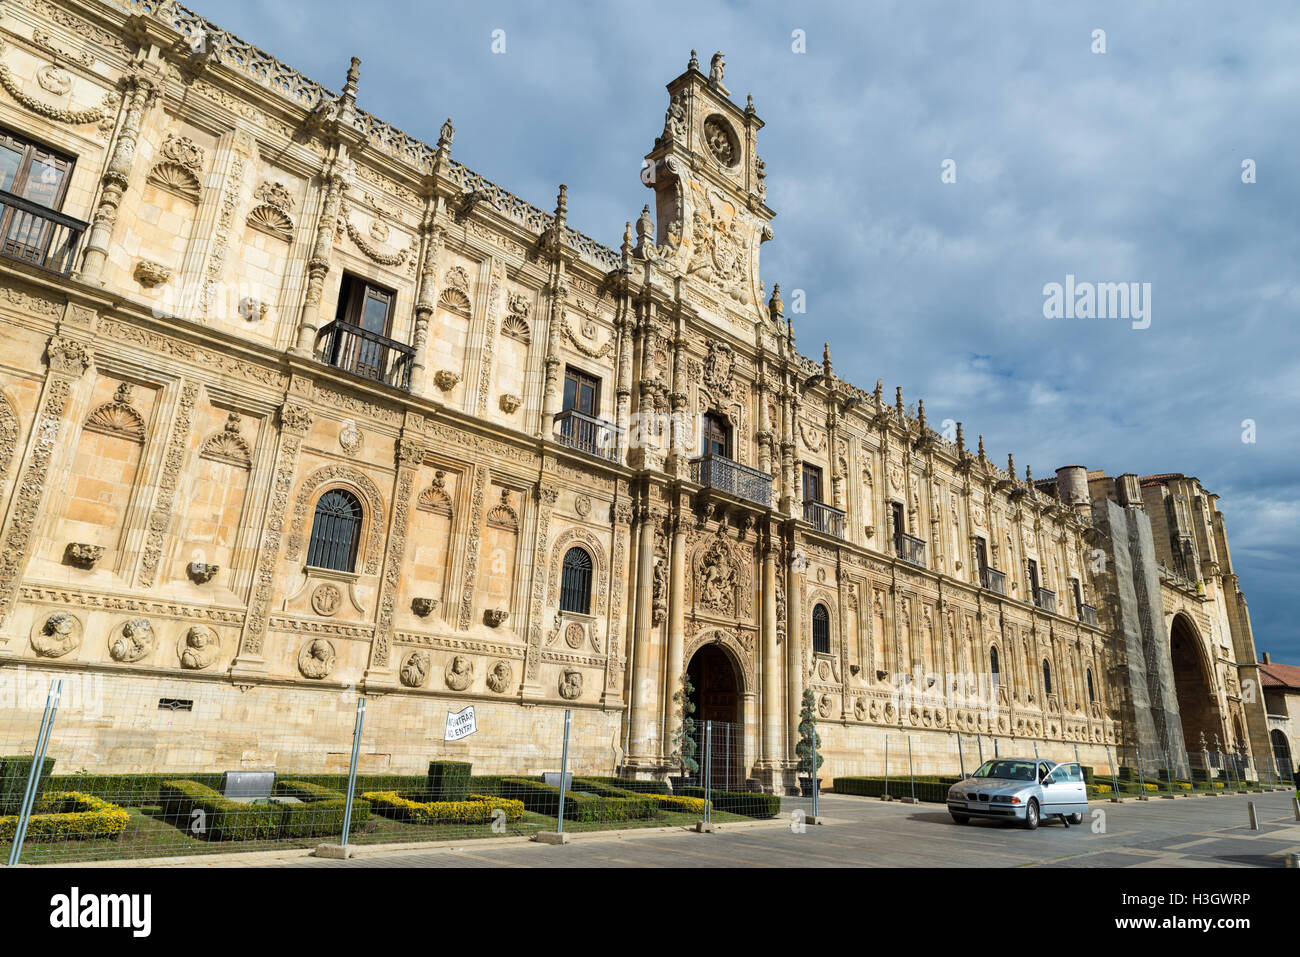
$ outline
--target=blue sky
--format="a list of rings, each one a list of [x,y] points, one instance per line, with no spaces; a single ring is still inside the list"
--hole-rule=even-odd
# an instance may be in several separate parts
[[[1300,102],[1300,17],[1290,4],[929,2],[819,4],[623,2],[493,4],[349,3],[338,0],[210,0],[192,4],[200,13],[337,91],[353,54],[363,58],[359,105],[432,144],[445,117],[454,117],[456,158],[530,202],[550,210],[559,182],[568,184],[570,224],[613,248],[650,195],[637,177],[642,157],[662,128],[666,83],[683,70],[693,47],[705,66],[715,49],[727,53],[726,83],[740,104],[751,91],[766,128],[760,135],[776,237],[763,248],[764,280],[807,292],[808,314],[796,317],[801,352],[815,356],[829,339],[837,373],[863,387],[902,385],[908,402],[924,397],[930,422],[960,419],[971,442],[983,432],[990,456],[1047,477],[1065,463],[1120,472],[1193,474],[1222,498],[1235,564],[1250,605],[1257,648],[1300,663],[1300,630],[1295,621],[1300,506],[1296,468],[1300,454],[1300,306],[1296,104]],[[1069,275],[1081,281],[1151,283],[1151,325],[1144,330],[1118,319],[1044,319],[1043,286]],[[492,53],[493,30],[505,30],[505,54]],[[941,183],[941,165],[955,162],[957,182]],[[806,53],[792,52],[794,30],[805,31]],[[1255,163],[1256,183],[1241,182],[1245,160]],[[1092,53],[1097,29],[1105,30],[1106,53]],[[1241,441],[1247,418],[1255,422],[1256,442]]]

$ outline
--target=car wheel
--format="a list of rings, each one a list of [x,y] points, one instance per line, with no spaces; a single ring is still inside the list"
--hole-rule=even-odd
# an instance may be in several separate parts
[[[1083,823],[1084,814],[1077,812],[1068,816],[1068,821],[1074,825],[1079,825]]]
[[[967,824],[970,819],[969,815],[951,813],[951,816],[954,822],[958,824]]]
[[[1037,829],[1039,825],[1039,808],[1036,799],[1031,798],[1026,808],[1026,814],[1023,825],[1026,829],[1033,830]]]

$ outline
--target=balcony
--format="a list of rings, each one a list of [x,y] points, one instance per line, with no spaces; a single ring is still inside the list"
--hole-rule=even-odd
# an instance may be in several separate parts
[[[844,521],[846,513],[844,511],[814,500],[806,500],[803,505],[803,520],[820,532],[839,538],[844,538]]]
[[[896,538],[896,550],[899,557],[908,563],[922,568],[926,568],[925,552],[926,542],[922,539],[903,533],[897,533]]]
[[[623,443],[623,432],[616,425],[571,409],[555,415],[555,441],[573,450],[617,464],[621,462]]]
[[[1057,613],[1056,593],[1048,589],[1040,587],[1034,595],[1034,603],[1043,610],[1053,614]]]
[[[1098,627],[1097,609],[1093,606],[1084,604],[1079,607],[1079,620],[1093,627]]]
[[[414,352],[412,347],[350,323],[335,321],[324,327],[321,333],[321,359],[328,364],[358,376],[400,389],[409,391]]]
[[[768,474],[721,456],[707,455],[690,461],[691,480],[704,487],[718,490],[767,508],[771,506],[772,492],[772,477]]]
[[[27,263],[60,275],[69,276],[74,268],[82,237],[89,224],[7,192],[0,191],[0,226],[3,230],[0,246],[0,256]]]
[[[1003,596],[1007,595],[1006,588],[1006,577],[1005,573],[991,567],[986,566],[980,569],[980,583],[983,588]]]

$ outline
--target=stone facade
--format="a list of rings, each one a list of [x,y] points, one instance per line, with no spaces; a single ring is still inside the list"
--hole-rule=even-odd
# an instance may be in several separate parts
[[[773,237],[755,107],[731,102],[720,53],[705,71],[695,59],[668,87],[668,109],[642,176],[655,195],[610,250],[567,225],[565,186],[546,214],[455,161],[451,120],[430,147],[358,108],[359,61],[337,95],[178,5],[139,0],[12,0],[0,33],[0,128],[74,160],[60,208],[76,235],[75,256],[60,258],[37,236],[41,266],[0,257],[0,664],[129,675],[150,695],[191,687],[237,707],[240,687],[300,714],[315,694],[351,689],[388,696],[379,740],[409,716],[483,705],[475,766],[509,772],[534,716],[578,711],[577,766],[662,774],[675,725],[671,695],[703,649],[715,649],[704,715],[743,726],[737,775],[773,789],[792,785],[799,704],[813,690],[829,774],[877,771],[887,730],[913,734],[918,770],[954,767],[959,733],[999,736],[1004,754],[1038,745],[1097,764],[1139,734],[1126,689],[1132,677],[1112,564],[1095,561],[1106,536],[1090,505],[1106,496],[1096,475],[1039,482],[927,424],[924,404],[861,389],[799,351],[779,290],[760,280],[760,248]],[[1254,671],[1253,643],[1213,498],[1182,478],[1140,492],[1148,512],[1161,488],[1193,509],[1195,548],[1157,586],[1166,617],[1185,619],[1198,640],[1226,742],[1263,747],[1240,686]],[[317,504],[330,490],[345,490],[362,508],[351,571],[308,563]],[[560,609],[563,557],[576,547],[591,560],[586,612]],[[356,289],[379,290],[388,324],[364,335],[351,309]],[[585,410],[565,399],[573,376],[595,384]],[[156,754],[102,769],[133,770],[186,761]],[[388,767],[416,771],[427,754],[409,750]],[[1147,640],[1167,643],[1172,626],[1148,629]]]

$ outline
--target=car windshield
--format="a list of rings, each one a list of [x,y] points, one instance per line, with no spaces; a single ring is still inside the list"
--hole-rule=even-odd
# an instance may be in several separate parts
[[[986,761],[975,773],[973,777],[1031,781],[1035,780],[1035,763],[1028,761],[1000,760]]]

